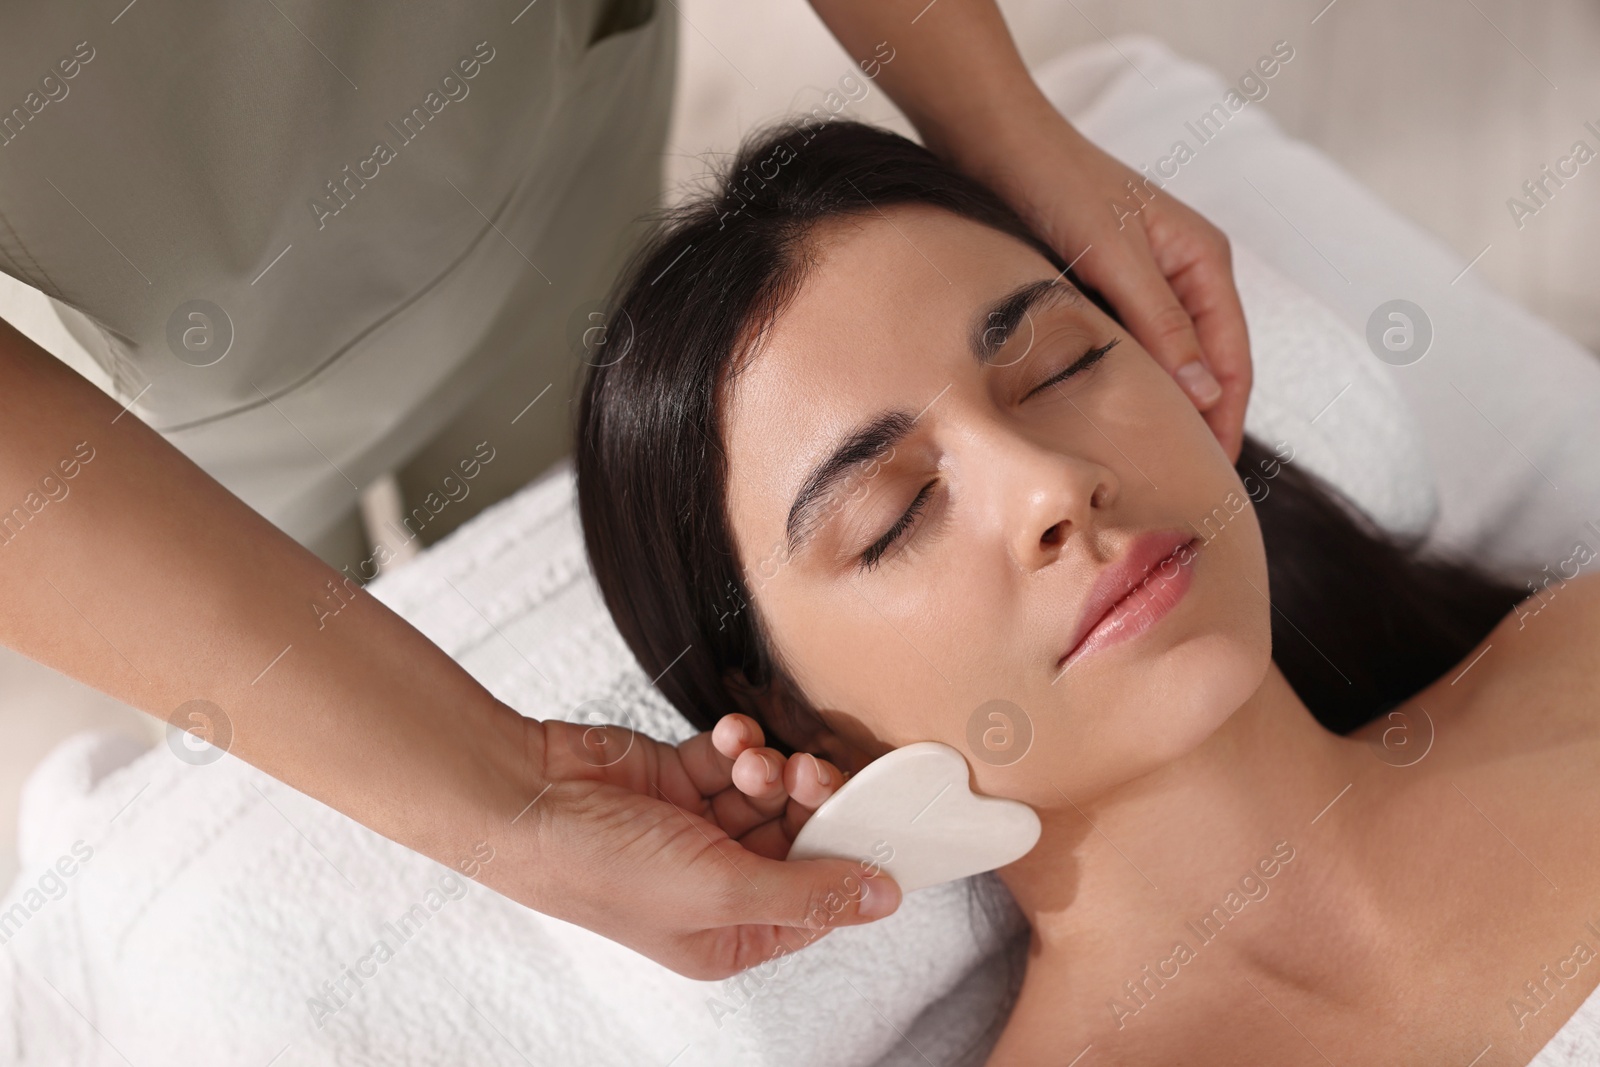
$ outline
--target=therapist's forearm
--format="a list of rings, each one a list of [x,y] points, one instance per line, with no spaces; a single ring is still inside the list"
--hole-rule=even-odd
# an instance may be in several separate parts
[[[329,582],[343,577],[246,506],[130,412],[0,320],[0,523],[0,642],[163,720],[190,699],[210,700],[232,721],[232,753],[389,837],[454,867],[491,831],[496,838],[534,793],[523,722],[410,625],[368,594],[339,585],[346,606],[328,618]],[[93,453],[66,479],[60,464]]]
[[[1066,137],[1078,136],[1040,91],[1026,67],[994,0],[816,0],[809,3],[852,58],[871,61],[880,42],[894,49],[892,61],[877,64],[875,80],[913,124],[927,147],[975,175],[1002,164],[1005,153],[1022,149],[1026,135],[1042,121],[1061,128]]]

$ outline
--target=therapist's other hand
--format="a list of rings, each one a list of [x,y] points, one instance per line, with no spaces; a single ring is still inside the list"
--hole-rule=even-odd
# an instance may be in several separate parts
[[[1088,284],[1105,296],[1134,337],[1184,387],[1232,462],[1242,449],[1244,412],[1252,378],[1247,329],[1233,280],[1228,242],[1217,227],[1083,138],[1045,95],[1025,65],[995,0],[971,0],[934,7],[923,0],[811,0],[811,5],[868,78],[879,84],[915,127],[928,148],[996,192]]]
[[[620,942],[689,978],[719,980],[808,944],[835,927],[860,924],[891,914],[899,905],[901,891],[881,869],[845,860],[784,861],[791,840],[807,813],[844,781],[838,769],[821,762],[830,782],[818,781],[809,755],[792,760],[774,789],[746,778],[762,759],[760,730],[745,716],[728,716],[711,732],[699,733],[675,747],[621,726],[587,726],[555,720],[530,721],[530,745],[540,748],[546,789],[524,815],[536,832],[536,909]],[[740,778],[756,795],[734,785],[736,762]]]
[[[1117,311],[1125,326],[1195,402],[1230,461],[1236,462],[1242,448],[1244,416],[1252,380],[1248,332],[1233,277],[1230,244],[1222,231],[1168,192],[1107,154],[1079,133],[1042,95],[1034,92],[1005,111],[1003,121],[984,131],[981,147],[947,145],[958,165],[994,188],[1071,267],[1076,276],[1099,291]]]

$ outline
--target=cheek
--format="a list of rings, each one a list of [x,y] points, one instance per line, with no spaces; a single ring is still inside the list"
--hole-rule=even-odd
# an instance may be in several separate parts
[[[1144,391],[1147,405],[1147,416],[1142,424],[1149,441],[1142,447],[1158,454],[1162,463],[1174,469],[1177,477],[1206,471],[1213,477],[1231,478],[1232,466],[1202,414],[1169,374],[1147,357],[1146,375],[1152,380]]]
[[[852,718],[869,738],[889,748],[922,740],[936,740],[964,750],[967,720],[973,710],[1000,691],[999,684],[1015,672],[1006,672],[996,649],[979,645],[993,628],[982,624],[974,602],[956,582],[909,583],[896,591],[864,582],[829,593],[772,590],[764,610],[774,644],[803,691],[820,708]]]

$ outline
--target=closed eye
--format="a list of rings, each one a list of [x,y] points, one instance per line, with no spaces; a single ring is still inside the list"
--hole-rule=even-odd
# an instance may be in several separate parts
[[[1119,343],[1120,338],[1114,338],[1104,345],[1090,350],[1077,360],[1030,390],[1022,399],[1026,400],[1041,390],[1065,380],[1089,368],[1097,362]]]
[[[895,524],[861,554],[858,563],[860,571],[868,571],[874,568],[883,556],[913,525],[917,515],[925,505],[933,489],[937,484],[937,480],[928,482],[913,500],[901,517]]]

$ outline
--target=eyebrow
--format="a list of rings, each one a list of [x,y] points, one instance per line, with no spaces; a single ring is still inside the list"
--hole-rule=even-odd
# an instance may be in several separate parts
[[[920,415],[901,409],[882,411],[846,434],[828,455],[808,473],[790,508],[786,526],[787,553],[794,554],[820,512],[826,498],[857,465],[889,452],[910,433]],[[968,349],[979,366],[989,366],[1025,316],[1065,302],[1076,306],[1082,302],[1077,290],[1060,276],[1024,283],[977,311],[968,330]]]
[[[1079,305],[1082,299],[1075,287],[1065,282],[1059,274],[1054,277],[1023,284],[1000,298],[976,315],[970,330],[969,348],[979,365],[990,365],[1024,318],[1036,310],[1040,312],[1063,303]]]

